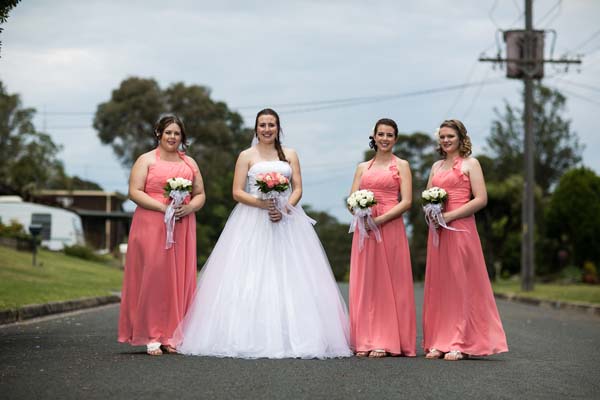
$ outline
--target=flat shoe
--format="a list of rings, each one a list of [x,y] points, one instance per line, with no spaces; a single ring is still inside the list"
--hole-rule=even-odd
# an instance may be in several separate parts
[[[387,356],[388,354],[385,350],[375,349],[377,350],[372,350],[369,354],[368,358],[382,358]]]
[[[453,350],[445,354],[444,359],[444,360],[453,361],[457,361],[462,360],[468,358],[468,355],[456,350]]]
[[[444,354],[440,351],[434,348],[430,349],[429,350],[425,357],[427,359],[439,359],[444,357]]]

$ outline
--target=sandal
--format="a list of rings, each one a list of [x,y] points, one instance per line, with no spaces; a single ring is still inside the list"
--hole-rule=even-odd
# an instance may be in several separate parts
[[[355,351],[355,356],[358,357],[368,357],[370,353],[370,351],[357,351],[356,353]]]
[[[160,348],[164,353],[171,354],[178,354],[178,352],[176,348],[170,345],[161,345]]]
[[[389,354],[384,350],[380,349],[371,350],[368,356],[370,358],[382,358],[387,356]]]
[[[445,356],[444,355],[442,352],[434,348],[431,348],[425,356],[426,359],[440,359]]]
[[[148,355],[155,356],[159,356],[163,354],[163,353],[161,349],[161,344],[157,342],[151,342],[146,345],[146,352]]]
[[[444,356],[444,360],[453,361],[457,361],[462,360],[468,358],[468,355],[461,352],[457,350],[453,350],[449,352]]]

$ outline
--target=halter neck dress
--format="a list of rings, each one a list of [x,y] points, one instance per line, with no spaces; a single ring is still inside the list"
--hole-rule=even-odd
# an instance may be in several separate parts
[[[425,350],[436,349],[443,352],[456,351],[471,355],[489,355],[508,351],[506,339],[494,298],[475,222],[475,215],[451,221],[448,225],[461,231],[439,230],[439,246],[434,246],[431,231],[429,235],[424,293],[423,324],[423,346]],[[463,158],[457,156],[450,170],[437,170],[432,179],[432,185],[445,189],[448,195],[444,210],[451,211],[460,207],[469,201],[472,194],[470,180],[462,171]]]
[[[151,342],[157,342],[168,345],[173,333],[185,314],[191,302],[195,288],[197,267],[196,256],[196,221],[193,213],[184,217],[175,224],[174,238],[176,243],[169,250],[165,249],[166,230],[164,220],[164,213],[150,210],[138,206],[135,210],[129,234],[121,301],[118,334],[118,341],[138,345],[145,345]],[[168,204],[169,198],[164,197],[164,189],[167,179],[175,177],[182,177],[192,181],[197,171],[183,153],[179,153],[180,161],[175,162],[165,161],[160,158],[160,149],[155,149],[155,162],[149,166],[144,191],[155,200]]]
[[[364,248],[360,251],[358,231],[354,235],[352,245],[350,277],[350,299],[351,345],[354,351],[383,350],[394,355],[416,356],[416,315],[414,299],[413,281],[409,248],[403,218],[399,217],[379,226],[382,242],[377,242],[372,232],[365,241]],[[386,169],[373,169],[374,158],[360,179],[360,189],[367,189],[373,192],[377,203],[372,209],[373,217],[383,214],[398,203],[401,179],[397,167],[397,160],[394,156]]]

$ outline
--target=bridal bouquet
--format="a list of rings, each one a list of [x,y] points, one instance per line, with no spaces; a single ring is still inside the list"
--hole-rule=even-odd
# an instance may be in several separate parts
[[[448,198],[448,194],[444,189],[437,187],[432,187],[422,192],[421,198],[426,221],[433,235],[433,242],[436,247],[439,245],[439,236],[437,230],[438,227],[442,227],[449,230],[458,231],[460,230],[448,226],[445,221],[442,213],[444,204]]]
[[[277,172],[267,172],[269,173],[258,174],[256,177],[256,185],[262,194],[263,199],[268,199],[273,200],[275,207],[285,216],[287,207],[285,199],[281,198],[281,193],[289,189],[290,183],[288,178]]]
[[[347,200],[347,204],[352,211],[354,216],[353,220],[350,226],[349,233],[355,232],[358,227],[359,235],[359,250],[363,250],[365,238],[370,236],[368,235],[367,228],[373,232],[378,242],[381,242],[381,234],[371,215],[372,213],[371,207],[377,204],[374,194],[368,190],[359,190],[352,193]]]
[[[260,192],[264,194],[266,199],[271,199],[279,196],[279,193],[286,191],[289,187],[289,179],[283,175],[277,172],[267,172],[269,173],[259,174],[256,177],[256,185],[259,189]]]
[[[175,177],[167,180],[164,189],[164,196],[172,199],[170,204],[169,204],[165,213],[164,220],[166,227],[166,243],[165,248],[168,249],[172,247],[173,243],[175,243],[174,239],[175,209],[182,205],[185,200],[192,193],[192,181],[181,177]]]
[[[305,214],[301,207],[292,205],[287,202],[287,198],[281,195],[281,193],[287,191],[290,187],[290,182],[287,177],[278,172],[267,172],[269,173],[256,174],[256,185],[262,194],[262,198],[273,200],[275,207],[282,215],[284,219],[291,217],[297,218],[305,221],[313,225],[317,222]]]

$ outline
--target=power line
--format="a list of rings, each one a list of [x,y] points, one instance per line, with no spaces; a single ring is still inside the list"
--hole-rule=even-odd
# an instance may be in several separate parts
[[[600,92],[600,87],[583,83],[574,82],[569,80],[562,79],[561,78],[560,83],[565,83],[570,85],[575,86],[594,91]]]
[[[572,52],[573,53],[581,49],[598,36],[600,35],[600,29],[595,32],[591,34],[588,38],[584,39],[577,47],[569,52]]]
[[[580,94],[570,89],[566,89],[563,87],[559,89],[559,90],[568,94],[572,96],[588,102],[596,105],[600,106],[600,102],[596,100]]]
[[[337,108],[342,108],[359,105],[387,101],[405,97],[410,97],[444,92],[458,90],[479,85],[482,81],[451,85],[421,90],[382,95],[377,95],[318,100],[275,104],[271,106],[274,108],[293,108],[290,110],[284,110],[280,113],[285,114],[301,113],[319,110]],[[53,111],[46,114],[59,115],[80,115],[86,113],[77,111]],[[82,129],[93,128],[92,126],[60,126],[53,129]],[[260,105],[250,105],[239,107],[231,107],[237,110],[250,108],[255,109],[265,106],[262,104]],[[484,82],[488,84],[501,83],[505,81],[499,78]]]
[[[445,116],[449,116],[454,110],[456,106],[460,101],[465,92],[465,88],[462,88],[464,89],[460,90],[456,97],[454,101],[447,111],[446,110]],[[479,64],[478,60],[475,60],[474,64],[473,64],[468,73],[465,82],[466,84],[470,83],[470,82],[473,77],[473,73],[475,69]]]
[[[558,7],[559,7],[559,9],[552,19],[549,20],[546,26],[547,26],[552,22],[561,14],[562,10],[560,7],[562,4],[562,0],[557,0],[555,4],[538,20],[537,19],[536,24],[542,24],[543,21]]]
[[[464,114],[462,118],[466,120],[468,116],[472,110],[478,99],[481,93],[483,88],[485,85],[485,78],[478,88],[468,108]],[[489,68],[486,72],[486,76],[485,77],[486,79],[489,72]]]
[[[348,102],[343,104],[335,104],[303,108],[294,110],[282,111],[281,114],[293,114],[311,112],[329,109],[337,109],[357,106],[381,102],[389,101],[401,98],[412,97],[438,93],[451,91],[455,90],[459,90],[463,88],[476,86],[481,84],[481,80],[476,82],[468,83],[428,89],[380,96],[371,98],[371,99],[352,102]],[[503,83],[506,81],[502,78],[490,79],[484,83],[491,84]]]

